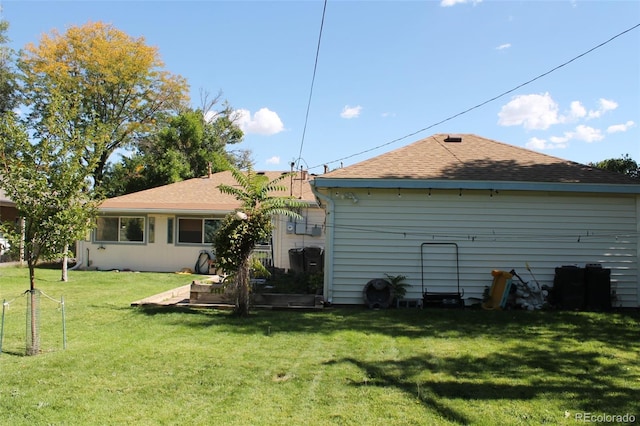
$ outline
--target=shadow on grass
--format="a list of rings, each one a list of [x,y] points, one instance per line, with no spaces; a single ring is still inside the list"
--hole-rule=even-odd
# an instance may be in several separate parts
[[[608,362],[598,353],[591,351],[582,352],[573,348],[553,343],[542,347],[532,347],[522,344],[514,347],[512,353],[493,353],[486,356],[460,355],[423,357],[419,356],[380,362],[369,362],[353,357],[327,361],[325,365],[350,364],[360,369],[367,379],[351,382],[352,386],[378,386],[385,389],[395,388],[422,402],[427,410],[432,411],[456,423],[465,424],[473,423],[460,408],[460,401],[489,400],[532,400],[538,397],[542,400],[566,401],[564,409],[574,412],[625,413],[635,414],[638,410],[637,389],[632,386],[621,386],[615,378],[629,376],[628,371],[619,364]],[[629,382],[637,382],[639,377],[627,377]]]
[[[194,327],[229,327],[225,331],[243,334],[261,334],[266,324],[279,332],[311,334],[327,334],[343,330],[400,337],[417,338],[429,337],[454,338],[502,337],[506,339],[521,339],[541,337],[563,341],[574,339],[581,341],[590,340],[603,342],[607,346],[626,350],[637,349],[640,330],[640,310],[611,313],[572,312],[566,311],[509,311],[404,309],[372,310],[361,308],[334,308],[317,311],[269,310],[253,310],[248,318],[235,317],[230,310],[221,310],[174,306],[154,306],[144,305],[132,309],[141,314],[148,316],[170,315],[174,317],[181,314],[192,317],[188,324]]]

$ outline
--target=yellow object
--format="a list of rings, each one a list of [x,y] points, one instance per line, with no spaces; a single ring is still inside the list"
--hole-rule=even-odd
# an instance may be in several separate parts
[[[482,308],[489,310],[503,309],[506,305],[507,300],[511,286],[513,275],[509,272],[497,270],[493,270],[491,274],[494,278],[489,293],[489,299],[482,304]]]

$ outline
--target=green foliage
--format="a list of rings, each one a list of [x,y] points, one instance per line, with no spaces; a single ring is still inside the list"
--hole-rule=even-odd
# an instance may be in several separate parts
[[[287,190],[279,183],[289,174],[284,174],[272,180],[263,175],[256,174],[251,167],[245,173],[230,165],[230,171],[239,186],[220,185],[218,188],[221,192],[232,195],[243,204],[241,209],[228,215],[214,237],[214,249],[219,267],[235,276],[235,313],[241,316],[247,316],[249,312],[250,272],[250,255],[256,244],[269,239],[273,228],[273,215],[283,215],[296,218],[300,216],[293,210],[306,204],[291,197],[274,196],[274,192]]]
[[[157,119],[162,115],[180,108],[186,101],[188,87],[185,80],[164,70],[156,48],[145,45],[144,40],[131,37],[111,25],[100,22],[90,22],[82,26],[70,26],[63,35],[56,31],[43,35],[38,45],[30,44],[24,48],[18,62],[19,74],[23,99],[30,111],[28,120],[36,138],[44,137],[51,132],[49,128],[52,118],[69,133],[76,132],[81,135],[84,146],[83,158],[86,163],[93,163],[92,171],[95,184],[99,186],[109,157],[116,149],[132,147],[155,128]]]
[[[408,278],[404,275],[398,275],[394,276],[387,274],[385,275],[390,283],[396,298],[403,298],[406,294],[407,289],[410,285],[404,282]]]
[[[305,272],[295,272],[291,270],[286,271],[282,270],[276,270],[269,278],[265,284],[269,287],[261,290],[263,292],[289,294],[316,294],[323,288],[324,276],[322,272],[311,273]]]
[[[0,114],[13,109],[17,101],[16,96],[16,77],[13,65],[14,53],[6,44],[9,41],[5,34],[9,27],[8,21],[0,20]]]
[[[595,163],[591,163],[590,166],[619,173],[624,174],[633,178],[640,178],[640,167],[637,162],[630,157],[628,153],[619,158],[613,159],[608,159]]]
[[[238,270],[243,262],[249,257],[256,244],[269,239],[273,226],[271,216],[258,211],[249,214],[247,219],[243,219],[234,214],[227,215],[218,229],[214,237],[214,244],[216,256],[216,263],[221,269],[227,273],[232,273]]]
[[[129,158],[123,158],[115,165],[108,167],[105,176],[105,188],[109,197],[115,196],[160,186],[196,177],[205,176],[209,171],[214,172],[222,171],[227,163],[219,158],[233,158],[226,151],[227,145],[237,143],[242,140],[243,132],[230,120],[231,108],[226,106],[224,110],[217,112],[214,119],[207,120],[202,110],[183,110],[180,114],[166,118],[166,124],[156,132],[151,134],[140,143],[135,153]]]
[[[39,259],[47,260],[64,255],[64,247],[85,236],[96,214],[97,202],[90,190],[87,180],[87,171],[91,166],[82,161],[82,148],[76,138],[68,138],[56,132],[36,142],[29,141],[26,128],[17,121],[13,112],[7,112],[0,117],[0,184],[8,196],[15,204],[24,225],[22,229],[16,229],[13,225],[3,224],[3,231],[13,247],[18,247],[24,238],[25,259],[32,273]],[[31,276],[32,288],[35,276]]]

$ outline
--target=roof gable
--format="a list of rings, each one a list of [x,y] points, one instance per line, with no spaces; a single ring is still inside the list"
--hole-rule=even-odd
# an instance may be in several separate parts
[[[595,168],[478,136],[473,134],[455,135],[462,140],[452,138],[451,142],[444,141],[450,136],[446,134],[436,134],[395,150],[350,166],[332,171],[317,178],[348,179],[405,179],[469,181],[516,182],[609,184],[638,184],[638,181],[625,175]]]
[[[124,211],[128,210],[143,211],[184,212],[204,213],[209,212],[228,212],[241,207],[241,203],[231,195],[220,192],[218,186],[222,184],[233,186],[238,186],[230,171],[225,171],[203,177],[190,179],[163,186],[108,199],[101,203],[100,210]],[[310,203],[315,201],[307,178],[302,179],[298,173],[284,179],[279,183],[288,190],[272,194],[278,196],[291,196]],[[264,175],[271,181],[285,173],[279,171],[255,172]]]

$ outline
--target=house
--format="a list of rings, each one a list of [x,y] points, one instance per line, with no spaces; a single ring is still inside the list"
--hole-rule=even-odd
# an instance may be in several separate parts
[[[2,189],[0,189],[0,221],[8,223],[16,223],[18,216],[16,207],[14,202],[10,199],[8,197]],[[8,260],[8,254],[9,244],[0,231],[0,261]]]
[[[226,171],[104,200],[100,205],[97,227],[85,241],[77,242],[77,256],[82,266],[103,270],[112,269],[163,272],[174,272],[187,268],[194,270],[203,253],[212,256],[212,234],[225,215],[241,207],[240,203],[231,195],[221,193],[218,189],[219,184],[237,185],[230,172]],[[274,267],[289,269],[289,250],[307,247],[324,247],[324,211],[320,209],[311,191],[307,173],[302,172],[280,181],[288,190],[273,195],[292,196],[307,202],[307,206],[300,213],[304,219],[292,223],[290,218],[276,217],[272,240],[258,247]],[[284,172],[257,172],[272,180]]]
[[[553,285],[556,268],[573,265],[599,267],[609,270],[613,306],[636,307],[640,306],[640,292],[638,236],[640,224],[640,184],[631,178],[470,134],[457,135],[437,134],[374,158],[318,176],[312,182],[312,188],[326,213],[325,278],[325,299],[336,305],[363,304],[363,289],[371,280],[400,275],[407,276],[407,298],[421,299],[424,292],[464,294],[465,299],[481,299],[484,291],[492,282],[491,270],[515,270],[524,279],[537,281],[542,285]]]

